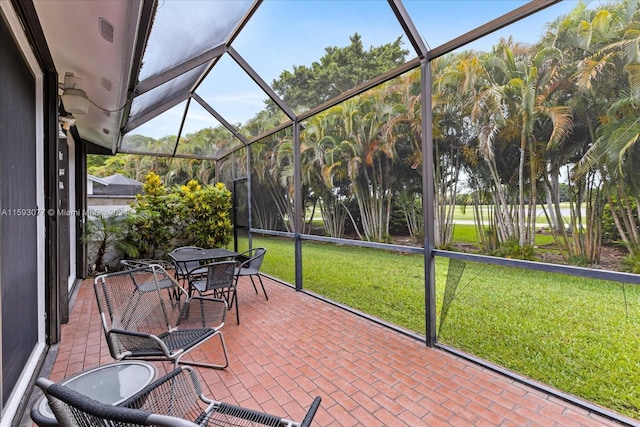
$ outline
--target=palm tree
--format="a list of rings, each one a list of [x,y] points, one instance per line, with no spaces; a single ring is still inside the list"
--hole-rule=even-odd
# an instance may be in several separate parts
[[[292,157],[287,154],[292,151],[292,138],[290,130],[284,130],[251,145],[251,161],[253,177],[252,182],[252,206],[256,221],[256,226],[269,228],[283,225],[289,233],[294,231],[292,220],[294,216],[293,194],[291,185],[293,174]]]
[[[592,170],[598,170],[605,184],[605,194],[613,220],[625,245],[631,254],[640,246],[639,224],[633,206],[640,206],[640,189],[637,184],[640,175],[637,169],[632,167],[633,163],[640,155],[640,126],[638,118],[640,114],[640,54],[638,50],[640,43],[640,34],[635,25],[640,6],[636,1],[626,1],[614,8],[595,11],[585,19],[579,21],[574,33],[578,34],[589,55],[578,63],[575,79],[577,88],[584,94],[596,93],[598,98],[604,100],[606,114],[600,118],[600,124],[595,133],[596,139],[577,165],[576,176],[582,177]]]
[[[508,139],[519,140],[518,189],[517,237],[521,248],[533,244],[535,236],[535,216],[539,175],[544,172],[538,159],[540,155],[537,148],[542,141],[544,149],[557,146],[564,140],[571,129],[571,111],[569,107],[556,104],[553,95],[558,86],[558,76],[562,57],[557,49],[541,49],[536,51],[532,47],[515,43],[510,39],[506,40],[502,39],[486,59],[487,73],[491,83],[485,89],[487,96],[480,99],[494,111],[489,111],[494,120],[487,123],[490,127],[488,131],[480,132],[488,146],[485,156],[491,158],[492,153],[489,144],[495,136],[505,135]],[[527,210],[525,186],[529,182],[529,201]],[[529,179],[524,175],[528,165]],[[486,99],[493,101],[489,104]]]
[[[495,222],[493,229],[497,236],[498,240],[504,242],[516,236],[516,230],[513,218],[510,213],[509,199],[504,178],[498,165],[498,159],[506,160],[508,156],[495,155],[503,150],[502,146],[511,142],[502,134],[502,142],[498,137],[501,129],[507,126],[508,113],[507,104],[504,99],[505,94],[498,82],[498,77],[507,73],[498,71],[506,67],[509,63],[501,60],[494,54],[484,54],[478,61],[480,66],[472,66],[475,60],[471,59],[471,65],[462,68],[473,72],[472,77],[465,76],[461,90],[467,91],[471,103],[469,116],[478,142],[477,151],[481,159],[483,159],[487,170],[486,174],[492,184],[490,193],[493,200],[494,213],[493,218]],[[483,180],[475,178],[479,183]]]
[[[603,29],[608,27],[604,15],[596,9],[589,9],[580,1],[571,12],[559,18],[548,26],[547,34],[543,38],[540,45],[561,50],[565,63],[562,80],[566,85],[564,90],[566,102],[573,110],[574,124],[571,136],[563,144],[548,152],[548,160],[547,198],[553,202],[554,210],[550,209],[549,220],[555,225],[551,229],[555,236],[562,253],[566,253],[570,257],[581,257],[591,263],[599,261],[601,245],[601,224],[603,202],[601,197],[603,181],[597,168],[591,168],[582,174],[570,172],[596,139],[596,132],[602,112],[607,109],[606,97],[596,91],[592,79],[602,67],[606,67],[606,61],[592,57],[606,43],[610,36]],[[569,185],[570,219],[571,233],[567,234],[559,204],[559,176],[561,168],[566,168]]]
[[[127,228],[123,218],[124,212],[118,212],[111,214],[107,214],[99,212],[93,212],[92,217],[87,220],[86,231],[82,237],[82,241],[89,246],[89,250],[92,261],[90,268],[92,272],[101,273],[107,271],[110,263],[117,261],[124,256],[131,257],[137,256],[138,252],[135,246],[126,241],[125,237],[127,232]]]
[[[306,121],[304,130],[301,134],[301,147],[303,182],[306,182],[319,203],[325,232],[330,236],[340,238],[344,236],[344,228],[348,213],[344,203],[347,196],[343,187],[344,177],[332,176],[327,180],[322,171],[330,170],[325,165],[337,165],[334,160],[336,141],[332,134],[331,120],[333,116],[327,111],[315,115]]]
[[[394,94],[388,98],[393,104],[394,113],[388,121],[382,125],[382,134],[384,139],[394,144],[394,150],[397,154],[397,159],[394,164],[394,180],[393,191],[396,204],[401,208],[410,235],[416,243],[424,243],[424,224],[422,212],[423,199],[422,198],[422,103],[421,70],[416,69],[400,76],[389,82],[389,92]],[[436,234],[435,239],[436,245],[440,247],[446,244],[439,236],[438,230],[442,229],[438,209],[436,209]],[[440,194],[437,190],[441,181],[435,179],[436,194]],[[440,164],[436,159],[435,167],[437,172]]]
[[[362,233],[365,239],[373,241],[386,241],[389,237],[389,225],[392,203],[392,186],[393,166],[395,155],[395,138],[384,138],[382,132],[384,124],[390,122],[398,112],[390,101],[390,97],[393,92],[391,84],[384,84],[360,96],[344,102],[330,111],[337,115],[336,119],[339,124],[340,156],[339,162],[328,168],[333,171],[339,165],[343,170],[342,174],[350,179],[350,191],[357,201],[362,225]]]

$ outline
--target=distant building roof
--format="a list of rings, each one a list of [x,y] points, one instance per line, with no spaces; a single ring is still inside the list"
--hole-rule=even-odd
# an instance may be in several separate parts
[[[124,176],[120,174],[115,174],[110,176],[102,178],[110,184],[115,185],[124,185],[137,186],[142,187],[142,183],[138,181]]]
[[[90,174],[87,174],[87,179],[103,185],[107,185],[110,183],[104,178],[100,178]]]
[[[119,174],[115,174],[107,177],[99,178],[91,175],[87,175],[89,180],[93,181],[92,192],[93,195],[110,196],[129,196],[138,194],[142,192],[143,183]]]

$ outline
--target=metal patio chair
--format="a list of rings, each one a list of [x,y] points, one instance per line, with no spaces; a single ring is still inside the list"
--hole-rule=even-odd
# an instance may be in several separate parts
[[[266,299],[269,299],[260,275],[260,268],[267,250],[261,246],[257,248],[254,248],[241,253],[236,257],[236,261],[239,263],[235,270],[236,282],[237,283],[240,277],[249,277],[253,285],[256,294],[259,294],[253,277],[257,277],[261,286]]]
[[[228,367],[228,357],[225,343],[221,330],[224,324],[228,307],[225,300],[209,297],[191,297],[160,265],[150,265],[119,272],[98,276],[94,281],[94,287],[106,339],[112,357],[117,360],[134,359],[172,361],[176,368],[179,363],[220,369]],[[183,360],[183,356],[215,336],[219,336],[224,363],[216,364],[193,360]]]
[[[119,262],[126,269],[132,269],[151,265],[155,264],[160,266],[168,272],[173,271],[175,267],[170,261],[154,259],[124,259]]]
[[[175,268],[175,276],[176,280],[181,281],[188,281],[188,272],[192,271],[192,275],[196,275],[196,268],[200,266],[200,262],[197,261],[180,263],[181,262],[172,261]],[[203,248],[195,246],[185,246],[179,247],[171,251],[171,253],[181,252],[186,251],[196,251],[203,250]],[[204,269],[199,272],[203,273]]]
[[[132,270],[144,267],[148,267],[152,265],[158,265],[164,269],[165,271],[170,272],[174,270],[173,264],[167,261],[161,260],[142,259],[130,260],[126,259],[119,262],[124,268],[126,270]],[[161,280],[159,284],[160,288],[168,288],[172,287],[174,282],[169,279]],[[181,296],[178,292],[174,292],[172,296],[178,298]]]
[[[222,261],[207,264],[196,268],[197,272],[193,276],[188,271],[189,292],[197,292],[200,296],[211,295],[217,298],[224,299],[227,303],[230,310],[232,306],[231,304],[235,299],[236,316],[238,325],[239,323],[238,301],[236,297],[236,288],[235,273],[236,261]],[[203,274],[198,270],[205,268],[207,272]]]
[[[42,389],[59,424],[63,426],[136,426],[183,427],[246,426],[309,427],[321,402],[321,397],[316,397],[303,420],[299,422],[238,406],[212,400],[204,396],[194,371],[185,367],[180,367],[155,381],[132,397],[116,406],[98,402],[63,385],[54,383],[47,379],[39,378],[35,384]]]

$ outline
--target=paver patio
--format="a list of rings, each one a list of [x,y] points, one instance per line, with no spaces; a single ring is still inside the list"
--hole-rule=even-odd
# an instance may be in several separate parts
[[[267,302],[261,292],[257,296],[248,280],[240,285],[240,325],[236,325],[234,311],[229,312],[223,331],[229,352],[230,366],[224,371],[197,368],[206,395],[255,409],[300,420],[316,395],[322,396],[322,404],[313,422],[316,426],[620,426],[617,422],[607,419],[441,350],[427,348],[423,343],[267,278],[264,282],[270,298]],[[102,332],[91,281],[87,280],[78,289],[69,322],[62,327],[62,337],[49,377],[56,381],[90,368],[112,362]],[[216,357],[216,339],[193,354],[195,358]],[[172,367],[169,363],[154,362],[161,374]]]

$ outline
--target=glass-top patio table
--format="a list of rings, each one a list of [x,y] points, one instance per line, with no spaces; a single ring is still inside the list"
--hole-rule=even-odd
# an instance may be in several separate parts
[[[152,364],[140,361],[125,361],[100,366],[92,369],[87,370],[61,381],[62,384],[91,398],[103,403],[117,404],[125,400],[141,390],[154,380],[157,373],[156,369]],[[31,419],[40,427],[52,427],[59,426],[50,408],[47,400],[44,396],[35,403],[31,412]]]

